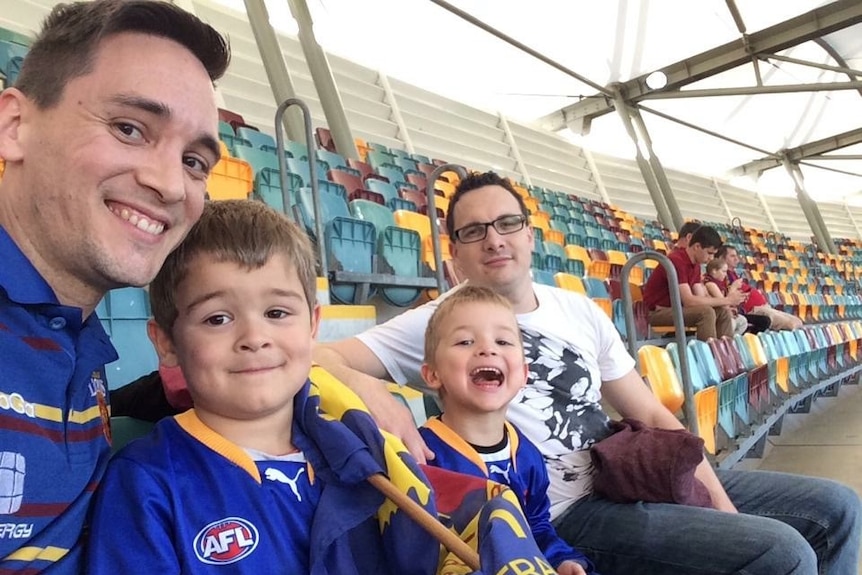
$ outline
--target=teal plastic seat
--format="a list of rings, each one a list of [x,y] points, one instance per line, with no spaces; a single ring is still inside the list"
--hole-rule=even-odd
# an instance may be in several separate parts
[[[379,246],[378,250],[382,260],[388,265],[394,275],[405,278],[417,278],[421,276],[421,240],[417,231],[393,226],[385,227],[379,237]],[[385,300],[394,306],[406,307],[414,303],[421,294],[421,290],[417,288],[405,287],[383,287],[380,291]]]
[[[707,387],[701,371],[695,359],[692,348],[686,345],[687,360],[692,388],[694,393],[696,393]],[[666,347],[673,363],[680,382],[684,381],[680,363],[679,350],[676,342],[669,342]]]
[[[251,165],[255,175],[265,169],[271,169],[277,171],[279,168],[277,156],[273,153],[264,151],[260,149],[249,146],[236,146],[234,150],[234,156],[247,162]]]
[[[320,195],[320,204],[324,227],[335,218],[342,218],[353,219],[350,214],[346,197],[343,186],[336,186],[331,188],[323,187],[319,189]],[[312,192],[311,188],[303,187],[297,191],[297,207],[300,215],[299,219],[305,227],[306,231],[311,237],[316,238],[316,231]]]
[[[326,223],[325,234],[325,247],[330,269],[365,274],[370,274],[374,273],[373,265],[376,246],[376,232],[372,223],[352,218],[336,217]],[[361,304],[358,285],[351,283],[338,284],[330,282],[330,292],[333,299],[342,304]],[[374,292],[369,292],[369,298]]]
[[[365,181],[366,188],[382,195],[384,199],[384,203],[388,205],[389,201],[395,198],[399,198],[397,189],[393,184],[379,180],[370,178]],[[415,205],[412,211],[415,211]]]
[[[236,135],[250,142],[251,146],[256,149],[260,149],[264,147],[271,148],[270,153],[273,153],[276,143],[273,137],[267,134],[246,126],[242,126],[236,129]]]
[[[302,180],[300,176],[291,173],[287,173],[288,188],[287,193],[288,205],[285,206],[284,196],[281,186],[279,172],[270,168],[265,168],[256,174],[254,182],[254,197],[272,207],[278,211],[283,213],[290,214],[293,207],[296,203],[296,193],[302,186]]]
[[[556,283],[554,277],[554,272],[543,270],[533,268],[532,273],[533,281],[540,284],[556,287]]]

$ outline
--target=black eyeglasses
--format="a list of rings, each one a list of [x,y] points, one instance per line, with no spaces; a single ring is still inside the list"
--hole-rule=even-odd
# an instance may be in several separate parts
[[[470,224],[454,231],[454,238],[462,243],[474,243],[485,239],[487,235],[488,226],[493,226],[497,233],[501,235],[511,234],[519,231],[524,228],[527,217],[521,214],[516,215],[504,215],[490,222],[476,223]]]

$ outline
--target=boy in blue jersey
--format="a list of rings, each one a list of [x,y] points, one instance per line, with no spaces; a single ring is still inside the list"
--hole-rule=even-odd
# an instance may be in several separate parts
[[[381,529],[372,513],[361,515],[363,481],[338,501],[341,521],[322,520],[315,514],[329,487],[315,459],[316,473],[296,445],[308,446],[312,432],[301,424],[307,421],[315,370],[310,377],[311,351],[319,320],[319,308],[315,302],[315,258],[307,236],[285,217],[257,201],[208,202],[198,223],[167,261],[149,288],[153,314],[148,330],[163,365],[181,367],[195,408],[158,423],[153,433],[127,446],[112,459],[94,505],[87,574],[148,573],[192,574],[217,572],[259,574],[310,573],[428,573],[428,561],[414,555],[412,570],[402,568],[383,552]],[[336,558],[312,556],[314,542],[347,523],[341,536],[350,550]],[[428,547],[432,571],[437,559],[437,546]]]
[[[525,387],[528,370],[525,361],[520,332],[511,304],[506,299],[490,289],[466,284],[444,299],[429,320],[425,337],[425,362],[422,366],[422,375],[428,386],[438,391],[443,407],[443,414],[428,421],[420,430],[421,437],[436,456],[428,464],[467,474],[488,478],[511,487],[518,497],[538,546],[559,575],[583,575],[594,572],[589,560],[558,537],[550,521],[548,490],[549,480],[544,461],[538,449],[506,420],[506,411],[510,401]]]

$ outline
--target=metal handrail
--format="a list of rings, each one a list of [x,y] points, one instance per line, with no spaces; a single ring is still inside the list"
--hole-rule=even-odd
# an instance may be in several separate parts
[[[290,192],[287,180],[287,169],[284,149],[283,116],[288,107],[295,105],[302,110],[308,155],[310,183],[315,221],[315,229],[321,272],[325,277],[328,273],[328,264],[325,250],[324,231],[317,175],[317,156],[314,144],[310,111],[305,102],[297,98],[288,98],[278,106],[275,116],[275,129],[280,180],[285,213],[289,214],[290,198]]]
[[[450,171],[454,171],[461,179],[466,178],[467,172],[465,168],[456,164],[447,163],[436,167],[428,177],[426,187],[427,206],[426,210],[429,214],[431,229],[432,244],[435,261],[435,273],[437,281],[439,294],[444,293],[446,287],[443,266],[441,243],[437,219],[435,196],[435,185],[440,176],[445,172]]]
[[[675,332],[675,337],[679,350],[679,359],[684,399],[683,411],[689,431],[696,435],[698,431],[698,427],[693,397],[694,393],[691,381],[690,368],[688,361],[684,320],[682,310],[682,301],[679,291],[678,276],[672,263],[667,256],[656,251],[648,250],[631,256],[621,269],[620,279],[623,303],[625,310],[625,321],[627,333],[627,345],[633,358],[638,358],[637,333],[634,317],[632,297],[628,279],[631,269],[640,262],[649,259],[656,260],[664,269],[667,275]]]

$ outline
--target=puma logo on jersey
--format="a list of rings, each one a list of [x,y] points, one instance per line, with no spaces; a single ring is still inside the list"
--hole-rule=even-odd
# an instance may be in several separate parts
[[[299,502],[303,501],[296,484],[300,476],[305,472],[305,468],[300,468],[294,477],[290,478],[281,471],[274,468],[267,468],[265,471],[265,477],[269,480],[287,484],[296,497]]]
[[[496,473],[502,475],[505,479],[505,483],[508,484],[510,483],[509,474],[511,467],[511,462],[508,462],[505,469],[500,468],[498,465],[493,464],[489,466],[489,473]]]

